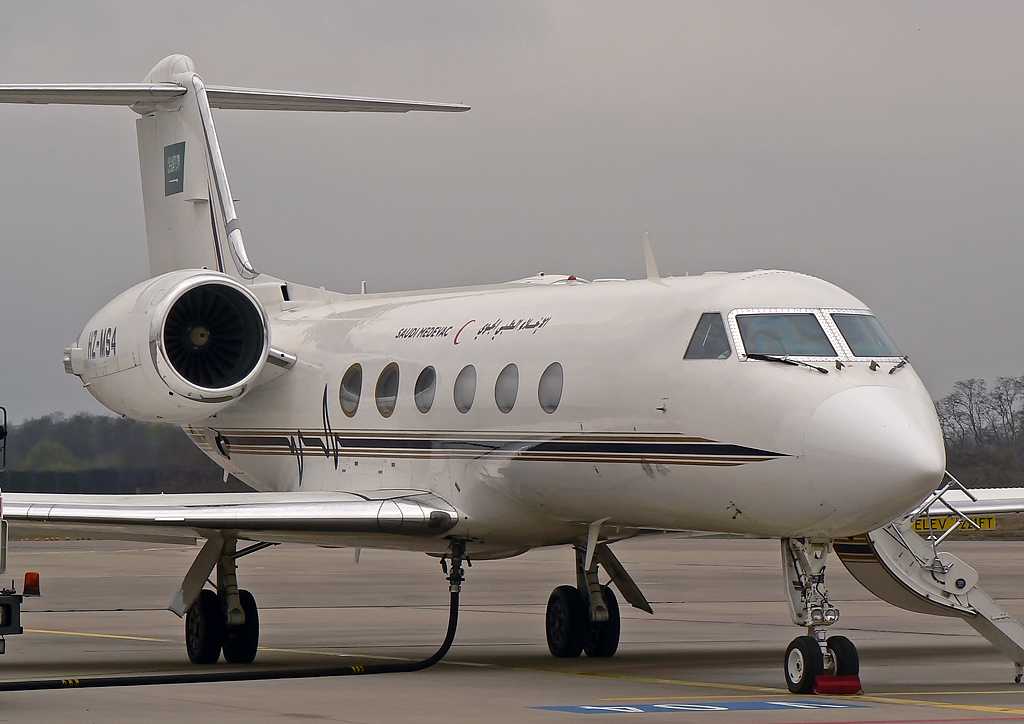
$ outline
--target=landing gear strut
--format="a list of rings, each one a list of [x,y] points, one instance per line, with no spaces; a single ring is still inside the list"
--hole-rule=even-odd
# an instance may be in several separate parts
[[[577,582],[576,587],[566,585],[560,586],[553,591],[548,601],[545,619],[547,644],[552,655],[559,658],[574,658],[584,652],[591,657],[611,657],[616,652],[620,634],[620,616],[617,600],[611,588],[600,584],[598,577],[598,563],[595,557],[586,568],[586,551],[575,547]]]
[[[795,624],[806,627],[808,634],[796,638],[789,645],[785,654],[784,667],[788,688],[792,693],[807,694],[814,692],[818,678],[824,675],[836,677],[851,677],[844,685],[859,688],[859,680],[853,683],[852,678],[859,675],[859,655],[853,643],[844,636],[827,636],[827,628],[839,620],[840,612],[829,600],[824,581],[827,556],[832,549],[831,540],[782,539],[782,549],[784,580],[792,619]]]

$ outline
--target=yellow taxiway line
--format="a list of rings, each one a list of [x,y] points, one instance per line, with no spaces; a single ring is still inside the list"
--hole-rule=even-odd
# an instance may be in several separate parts
[[[1022,694],[1024,691],[1017,689],[1008,689],[996,691],[934,691],[912,692],[895,692],[885,695],[889,697],[925,696],[991,695]],[[707,695],[685,695],[683,696],[659,696],[603,698],[599,701],[633,701],[689,699],[700,699],[707,698]],[[714,695],[715,699],[749,699],[760,698],[760,694],[737,694],[733,695]]]
[[[28,633],[36,633],[62,635],[85,637],[138,641],[155,642],[174,642],[174,639],[154,638],[124,635],[82,632],[25,628],[24,631]]]
[[[1017,709],[1005,707],[981,705],[958,704],[947,702],[938,702],[880,696],[861,695],[854,698],[858,700],[868,701],[879,703],[950,709],[968,711],[1007,714],[1019,714],[1024,715],[1024,709]],[[940,696],[946,695],[938,691],[935,695]]]
[[[739,691],[758,692],[747,694],[719,695],[714,698],[730,699],[756,698],[766,695],[788,695],[789,691],[778,688],[661,678],[632,676],[620,674],[560,670],[520,667],[507,667],[515,670],[621,680],[626,681]],[[911,692],[885,696],[858,695],[850,698],[859,701],[910,706],[941,708],[977,712],[1024,715],[1024,709],[984,705],[975,705],[900,698],[907,695],[920,696],[996,695],[1020,693],[1016,690],[991,691]],[[158,638],[113,634],[25,628],[26,632],[34,633],[149,642],[174,643],[173,639]],[[260,647],[264,651],[286,653],[317,654],[346,658],[366,655],[295,649]],[[699,699],[708,698],[708,694],[701,696],[604,698],[600,701],[636,701],[670,699]],[[405,660],[404,657],[372,656],[367,657],[388,660]],[[456,664],[460,662],[446,662]]]

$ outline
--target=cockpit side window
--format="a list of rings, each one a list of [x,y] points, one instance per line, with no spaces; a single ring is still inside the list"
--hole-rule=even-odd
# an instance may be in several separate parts
[[[716,312],[707,312],[702,315],[698,323],[684,355],[684,359],[727,359],[731,354],[731,349],[721,314]]]
[[[899,349],[887,334],[874,316],[865,314],[832,313],[831,316],[854,356],[859,357],[896,357],[901,356]]]
[[[763,354],[783,356],[836,357],[837,354],[814,313],[769,313],[767,314],[737,314],[735,318],[747,354]]]

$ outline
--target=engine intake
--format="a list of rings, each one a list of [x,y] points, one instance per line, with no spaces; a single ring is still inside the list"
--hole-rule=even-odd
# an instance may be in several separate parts
[[[187,290],[170,307],[163,325],[162,340],[168,362],[181,377],[198,387],[209,389],[229,388],[247,377],[265,357],[265,334],[262,316],[249,298],[237,289],[219,283],[206,283]]]

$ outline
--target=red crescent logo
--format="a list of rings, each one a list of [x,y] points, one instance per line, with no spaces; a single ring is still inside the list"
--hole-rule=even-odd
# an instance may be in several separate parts
[[[456,334],[454,340],[454,344],[457,345],[459,344],[459,336],[464,329],[470,324],[477,320],[473,319],[465,323]]]

